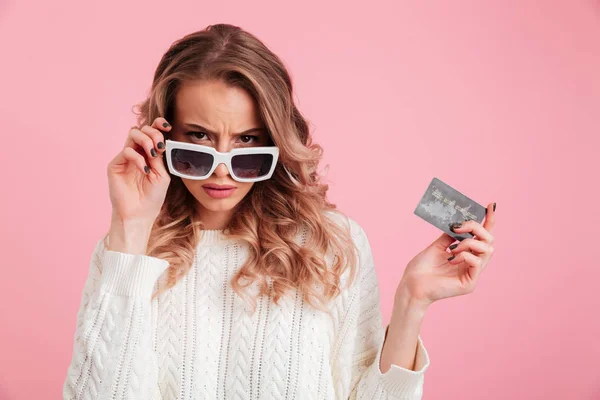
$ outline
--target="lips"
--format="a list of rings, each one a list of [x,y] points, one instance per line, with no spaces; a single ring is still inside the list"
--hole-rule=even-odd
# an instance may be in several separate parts
[[[202,185],[202,187],[215,190],[221,190],[234,189],[237,187],[230,185],[224,185],[208,184],[204,184],[206,185]]]
[[[202,186],[203,190],[211,197],[215,199],[224,199],[229,197],[235,192],[236,188],[235,186],[227,185],[223,185],[207,184]]]

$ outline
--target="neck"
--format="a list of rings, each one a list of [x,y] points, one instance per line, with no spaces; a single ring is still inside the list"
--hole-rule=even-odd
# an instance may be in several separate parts
[[[197,214],[200,221],[202,221],[204,230],[217,230],[221,231],[225,229],[228,225],[232,217],[234,210],[221,211],[214,211],[206,209],[199,205]]]

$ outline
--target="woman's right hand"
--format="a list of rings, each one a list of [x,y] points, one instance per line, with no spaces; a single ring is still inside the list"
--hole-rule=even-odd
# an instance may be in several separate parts
[[[168,132],[172,128],[164,118],[160,117],[154,120],[151,126],[146,125],[138,129],[134,127],[129,132],[124,147],[108,165],[107,170],[110,197],[113,212],[110,239],[111,248],[113,248],[112,236],[119,236],[124,237],[124,225],[135,226],[138,231],[143,231],[145,236],[149,236],[149,232],[164,202],[170,181],[170,176],[163,161],[162,155],[166,149],[163,134],[159,128]],[[118,235],[113,234],[116,229],[122,230]],[[125,250],[124,246],[119,243],[120,250]]]

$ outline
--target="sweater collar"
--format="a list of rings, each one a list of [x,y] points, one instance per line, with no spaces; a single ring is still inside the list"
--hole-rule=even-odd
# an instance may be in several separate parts
[[[227,236],[224,230],[200,230],[200,235],[199,244],[204,245],[208,245],[221,243],[227,240]]]

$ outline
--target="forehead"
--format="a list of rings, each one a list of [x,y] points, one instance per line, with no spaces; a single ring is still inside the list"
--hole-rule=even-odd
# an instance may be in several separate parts
[[[186,82],[180,87],[176,96],[176,116],[180,122],[198,122],[207,124],[216,129],[220,129],[224,125],[245,129],[259,126],[260,120],[257,105],[251,95],[245,90],[239,87],[228,85],[221,81],[211,80],[209,81],[200,81]]]

